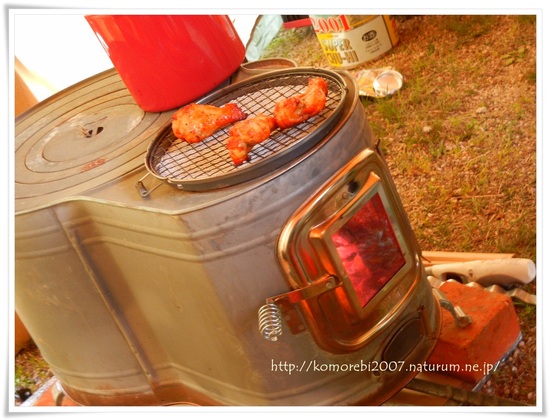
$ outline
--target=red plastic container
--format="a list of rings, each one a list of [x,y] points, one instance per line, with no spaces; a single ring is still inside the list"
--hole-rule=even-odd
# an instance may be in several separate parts
[[[100,41],[135,101],[143,110],[151,112],[160,112],[177,108],[198,98],[218,87],[240,66],[245,56],[245,48],[229,18],[224,15],[86,15],[86,19]]]

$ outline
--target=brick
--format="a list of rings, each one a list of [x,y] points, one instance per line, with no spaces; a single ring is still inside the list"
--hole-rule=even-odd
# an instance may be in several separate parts
[[[482,288],[471,287],[455,281],[446,281],[440,287],[452,304],[461,307],[472,319],[472,324],[462,328],[457,325],[451,313],[445,309],[441,308],[442,322],[441,333],[433,352],[428,360],[431,369],[473,383],[478,383],[487,375],[490,368],[495,365],[514,347],[521,335],[518,318],[511,298],[503,294],[487,291]]]

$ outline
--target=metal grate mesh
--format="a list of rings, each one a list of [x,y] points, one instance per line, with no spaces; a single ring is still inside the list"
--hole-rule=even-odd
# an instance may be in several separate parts
[[[319,128],[327,124],[334,116],[345,95],[345,87],[340,79],[324,74],[292,74],[272,76],[250,84],[245,84],[218,97],[208,103],[218,106],[231,102],[236,103],[249,117],[261,114],[272,115],[276,101],[304,92],[310,77],[322,77],[327,80],[328,90],[326,106],[319,114],[294,127],[275,130],[267,140],[255,146],[249,154],[250,160],[237,167],[232,163],[226,146],[231,126],[222,129],[201,142],[192,144],[179,140],[174,136],[170,125],[165,128],[155,142],[149,153],[149,168],[160,177],[178,183],[189,181],[211,180],[216,177],[226,177],[239,172],[246,171],[282,153],[286,153],[308,137]]]

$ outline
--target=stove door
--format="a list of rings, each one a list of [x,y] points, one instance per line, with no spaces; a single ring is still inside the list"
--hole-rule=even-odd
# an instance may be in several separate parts
[[[420,250],[384,160],[376,152],[367,149],[361,152],[323,186],[292,216],[283,229],[278,244],[278,258],[293,291],[267,299],[268,304],[277,305],[292,333],[305,330],[304,323],[321,348],[336,353],[344,353],[360,349],[381,334],[388,334],[391,325],[403,322],[402,318],[409,315],[411,302],[418,302],[418,294],[427,290],[420,283],[427,282],[420,261]],[[434,299],[430,292],[424,299]],[[432,307],[431,301],[425,307]]]

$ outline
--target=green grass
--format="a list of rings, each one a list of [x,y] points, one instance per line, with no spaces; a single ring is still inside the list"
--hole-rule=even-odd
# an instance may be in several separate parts
[[[26,388],[30,389],[34,394],[52,375],[49,367],[42,357],[39,351],[32,341],[31,342],[16,358],[14,377],[16,389]]]
[[[533,57],[534,28],[531,20],[522,18],[508,20],[504,29],[498,17],[486,16],[452,16],[442,19],[438,24],[441,35],[426,41],[423,49],[416,45],[403,43],[400,50],[392,54],[393,66],[403,71],[406,81],[399,94],[388,98],[363,102],[373,131],[381,141],[382,149],[396,172],[397,183],[401,183],[406,207],[411,208],[410,218],[425,249],[451,250],[470,252],[512,252],[532,257],[535,253],[534,195],[527,193],[536,178],[533,164],[528,171],[520,165],[535,149],[534,127],[522,123],[535,121],[535,97],[533,93],[525,93],[537,78],[528,61]],[[527,67],[524,78],[502,89],[516,99],[509,101],[493,93],[494,85],[486,81],[501,78],[500,72],[517,71],[517,66]],[[436,210],[430,210],[427,203],[433,199],[439,203]],[[499,39],[492,32],[504,30],[505,39]],[[408,47],[422,51],[408,54]],[[505,55],[514,59],[506,64]],[[523,181],[517,176],[528,175]],[[522,214],[522,206],[529,208]],[[408,197],[412,185],[414,192]]]

